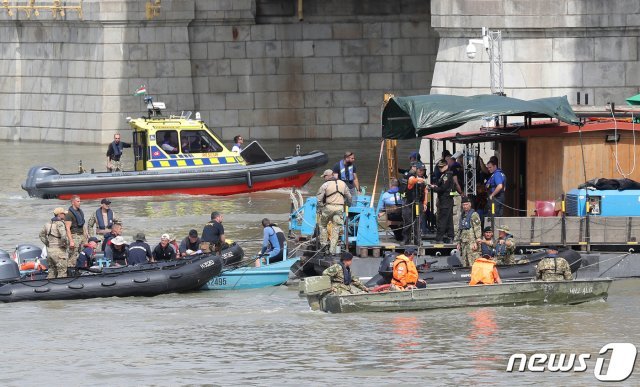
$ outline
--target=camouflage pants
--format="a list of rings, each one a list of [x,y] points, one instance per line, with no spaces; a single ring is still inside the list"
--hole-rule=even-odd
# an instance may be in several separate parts
[[[514,254],[508,254],[504,256],[496,256],[497,264],[500,265],[511,265],[515,264]]]
[[[329,251],[332,255],[337,252],[336,249],[338,242],[340,231],[344,223],[343,216],[343,207],[335,205],[326,205],[321,209],[320,226],[320,242],[322,246],[326,245],[329,239],[327,226],[330,221],[331,223],[330,249]]]
[[[111,172],[123,171],[122,162],[123,161],[117,160],[119,161],[111,160],[112,168],[110,169],[110,173]]]
[[[476,259],[479,258],[480,254],[478,250],[472,250],[472,245],[475,243],[471,241],[472,242],[460,242],[460,250],[459,255],[461,263],[464,267],[468,267],[472,266]]]
[[[352,294],[364,293],[363,292],[363,291],[355,286],[342,284],[333,284],[332,287],[332,292],[337,295]]]
[[[458,231],[460,218],[462,211],[461,205],[461,201],[462,197],[459,195],[455,195],[453,198],[454,203],[453,210],[453,217],[454,235],[458,235]]]
[[[57,247],[51,247],[47,249],[47,254],[48,272],[47,279],[67,277],[68,261],[68,257],[67,252],[65,249]]]
[[[75,234],[71,233],[75,246],[73,249],[69,248],[68,253],[68,263],[69,267],[75,267],[77,260],[78,255],[82,252],[83,246],[86,242],[85,238],[83,234]]]

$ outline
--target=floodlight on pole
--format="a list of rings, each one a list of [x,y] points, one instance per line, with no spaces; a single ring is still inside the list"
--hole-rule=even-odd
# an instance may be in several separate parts
[[[488,53],[490,65],[490,85],[492,94],[500,95],[504,95],[503,59],[502,58],[502,43],[501,30],[491,30],[486,27],[482,27],[482,39],[469,39],[469,43],[466,47],[466,54],[469,59],[474,59],[477,52],[476,45],[481,45],[486,51]]]

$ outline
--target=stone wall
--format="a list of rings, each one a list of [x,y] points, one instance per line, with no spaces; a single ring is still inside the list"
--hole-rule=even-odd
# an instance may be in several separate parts
[[[622,105],[625,98],[637,94],[640,86],[640,65],[638,55],[638,35],[640,23],[640,2],[621,0],[540,0],[535,1],[517,0],[432,0],[432,25],[440,37],[439,50],[433,78],[432,93],[466,95],[489,92],[489,59],[486,53],[478,46],[478,56],[472,60],[467,58],[465,48],[469,39],[480,38],[482,26],[502,30],[503,37],[504,87],[507,95],[527,99],[563,95],[567,95],[571,103],[577,103],[577,92],[581,92],[581,104],[585,102],[584,95],[589,94],[589,104],[603,105],[610,100]]]
[[[165,101],[169,111],[193,110],[201,112],[204,120],[227,140],[239,133],[249,138],[327,138],[380,136],[380,106],[385,91],[401,95],[428,93],[438,42],[430,27],[429,3],[418,0],[401,0],[392,6],[379,0],[305,1],[302,21],[297,18],[296,0],[162,0],[159,15],[148,21],[143,0],[84,0],[82,18],[72,11],[56,19],[45,10],[37,17],[18,12],[12,16],[0,11],[0,139],[94,143],[108,143],[116,131],[122,131],[125,141],[130,134],[124,117],[141,115],[144,109],[140,98],[131,96],[138,86],[145,84],[156,101]],[[10,4],[25,5],[27,0],[10,0]],[[65,4],[74,5],[80,1],[68,0]]]

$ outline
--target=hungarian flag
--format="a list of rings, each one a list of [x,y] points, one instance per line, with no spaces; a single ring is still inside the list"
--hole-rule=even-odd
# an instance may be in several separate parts
[[[147,90],[145,85],[142,85],[135,91],[134,96],[138,96],[145,95],[147,94]]]

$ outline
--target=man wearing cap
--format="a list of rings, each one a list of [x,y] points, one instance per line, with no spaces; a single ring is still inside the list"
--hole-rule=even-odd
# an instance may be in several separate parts
[[[95,256],[95,252],[99,241],[96,237],[90,237],[87,242],[84,246],[84,248],[79,255],[76,262],[76,268],[90,268],[93,264],[93,260]]]
[[[336,254],[340,230],[344,223],[344,207],[351,204],[352,196],[345,182],[336,178],[332,170],[326,169],[321,176],[326,180],[319,189],[316,195],[318,202],[318,209],[320,212],[320,242],[322,246],[327,245],[329,239],[328,224],[332,222],[329,249],[329,254]]]
[[[110,207],[111,203],[109,199],[104,198],[101,201],[100,207],[92,214],[88,222],[88,228],[95,236],[107,234],[114,224],[115,223],[120,223],[120,220],[115,217],[114,213]],[[95,225],[95,231],[93,230]]]
[[[348,252],[341,252],[340,262],[333,265],[324,270],[322,274],[324,276],[328,276],[331,281],[332,292],[337,295],[346,294],[355,294],[365,292],[369,292],[368,288],[354,275],[352,275],[350,267],[354,256]]]
[[[416,164],[416,175],[410,175],[407,181],[403,210],[403,224],[404,244],[420,244],[421,240],[421,229],[426,230],[426,218],[423,216],[426,210],[427,198],[427,192],[426,167],[421,163]]]
[[[118,236],[113,238],[107,246],[104,255],[107,259],[111,261],[113,265],[125,266],[128,265],[128,256],[129,248],[126,242],[122,236]]]
[[[201,241],[198,235],[198,231],[192,228],[189,232],[188,236],[183,239],[180,244],[179,249],[180,256],[184,257],[188,255],[193,255],[198,253]]]
[[[451,242],[454,238],[453,213],[453,197],[451,194],[455,189],[453,185],[453,179],[452,172],[448,170],[447,162],[441,160],[437,165],[440,171],[441,175],[437,183],[431,185],[433,192],[438,193],[437,204],[437,227],[436,242],[442,242],[446,236],[447,242]]]
[[[85,240],[88,240],[89,236],[84,214],[80,206],[81,201],[79,195],[73,195],[71,198],[71,205],[68,209],[68,213],[65,219],[65,224],[68,240],[69,238],[68,261],[69,267],[75,267],[76,260],[82,249]]]
[[[555,246],[549,246],[547,249],[547,256],[538,263],[536,269],[536,279],[544,281],[553,281],[572,280],[572,275],[569,263],[567,262],[565,258],[558,256],[558,248]]]
[[[417,268],[414,262],[414,257],[417,251],[414,247],[411,247],[406,248],[404,253],[397,256],[393,263],[393,277],[391,281],[391,290],[406,290],[416,288],[424,288],[426,285],[426,281],[419,279]]]
[[[224,228],[222,224],[223,220],[223,215],[217,211],[213,211],[211,214],[211,220],[204,227],[201,236],[201,242],[200,249],[205,253],[220,252],[226,244],[225,241],[226,240]]]
[[[352,197],[356,197],[359,191],[360,191],[360,187],[356,171],[355,160],[355,154],[350,151],[346,151],[343,158],[332,168],[333,176],[337,179],[345,182],[349,189]]]
[[[499,265],[511,265],[515,264],[515,260],[514,256],[516,245],[512,235],[509,233],[509,229],[506,225],[502,225],[497,228],[498,232],[498,238],[496,242],[495,251],[495,256],[497,261]]]
[[[499,217],[503,217],[503,207],[505,199],[506,185],[506,177],[502,170],[498,168],[497,160],[490,160],[487,164],[487,168],[491,174],[490,178],[487,180],[486,185],[489,196],[489,201],[487,205],[487,214],[491,216],[491,203],[494,202],[495,212],[494,216]]]
[[[495,260],[495,242],[493,238],[493,232],[492,227],[488,226],[483,229],[483,237],[478,239],[477,242],[480,248],[480,252],[481,256],[488,257]]]
[[[152,254],[150,246],[145,242],[146,238],[144,233],[138,232],[134,238],[136,240],[129,245],[129,249],[127,263],[130,265],[138,265],[147,263],[152,260]]]
[[[433,172],[431,175],[431,184],[436,184],[438,181],[441,175],[440,168],[436,165],[441,161],[447,161],[447,157],[451,157],[451,153],[447,150],[446,149],[442,151],[441,157],[442,158],[437,161],[436,161]]]
[[[480,250],[477,241],[481,236],[481,223],[479,215],[473,210],[469,197],[465,196],[461,198],[462,210],[463,210],[459,221],[458,231],[456,240],[459,253],[460,260],[463,267],[467,267],[472,266],[474,261],[480,256]]]
[[[65,223],[65,219],[67,212],[64,208],[60,207],[54,209],[53,213],[54,215],[52,219],[44,225],[38,237],[47,248],[48,276],[49,280],[50,278],[67,277],[68,259],[67,247],[69,243],[66,231]]]
[[[167,234],[163,234],[161,237],[160,243],[155,247],[152,254],[153,258],[152,257],[152,262],[164,261],[175,260],[176,258],[176,252],[170,244],[170,236]]]

